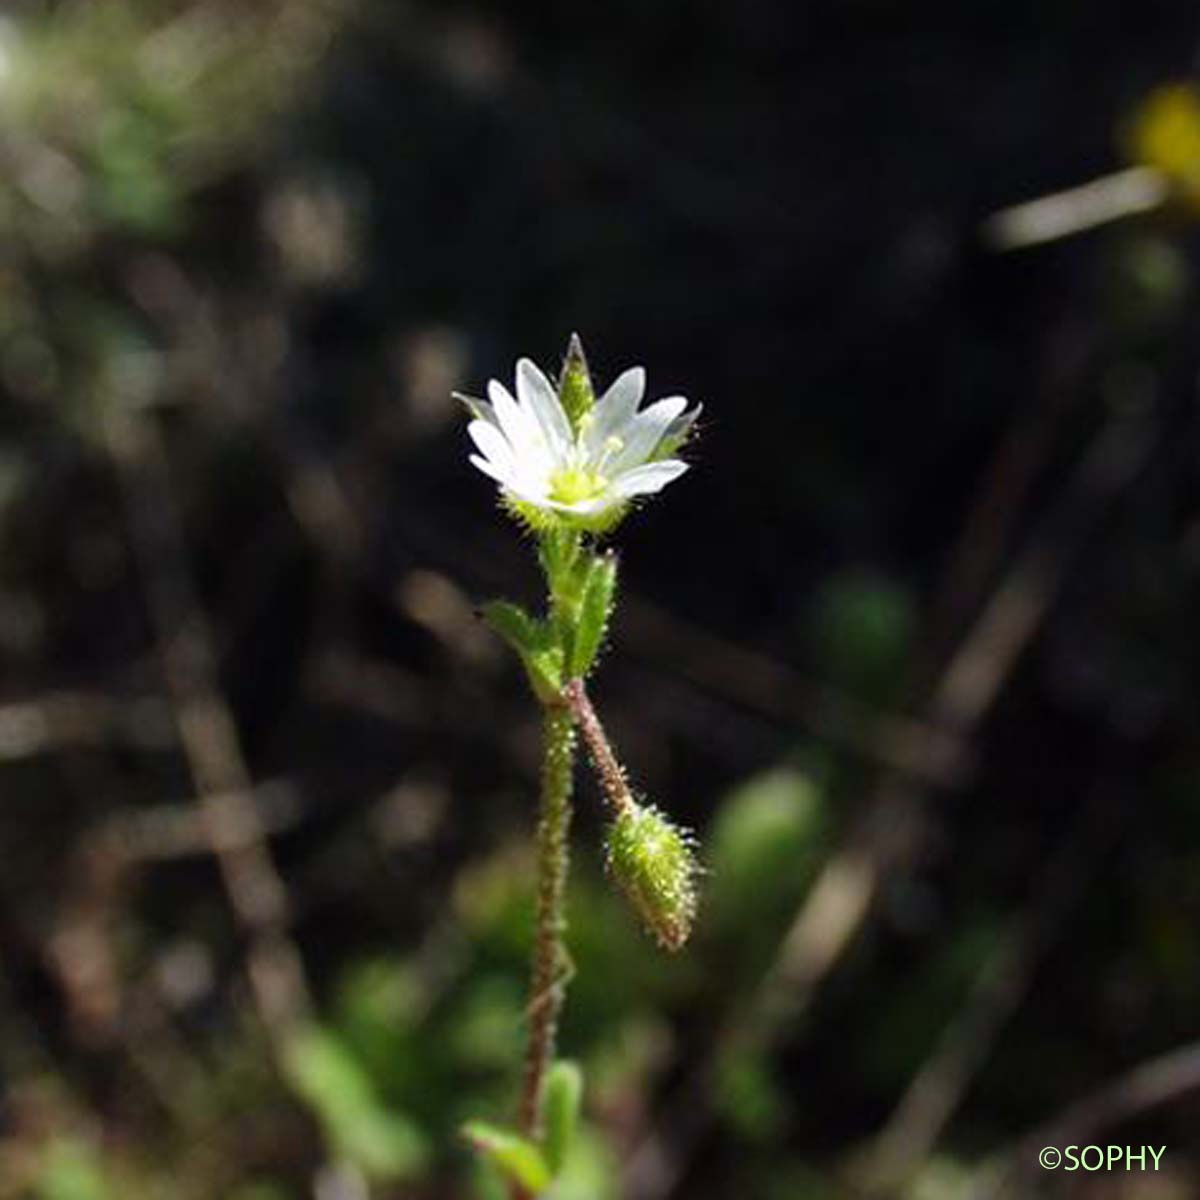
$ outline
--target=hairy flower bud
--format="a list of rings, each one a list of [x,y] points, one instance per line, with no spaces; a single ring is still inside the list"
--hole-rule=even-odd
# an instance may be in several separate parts
[[[610,872],[659,943],[673,952],[682,947],[689,936],[697,904],[695,880],[698,870],[690,834],[676,826],[655,808],[633,804],[619,814],[608,832],[607,859]]]
[[[573,333],[570,338],[567,353],[560,375],[558,389],[560,402],[574,430],[578,431],[583,420],[594,409],[596,398],[579,334]]]

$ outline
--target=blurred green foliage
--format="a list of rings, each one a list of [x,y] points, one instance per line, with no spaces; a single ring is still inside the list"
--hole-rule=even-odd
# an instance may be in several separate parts
[[[603,679],[649,788],[702,833],[706,870],[694,944],[664,959],[611,892],[583,791],[568,935],[575,966],[562,1041],[589,1083],[554,1200],[617,1200],[620,1161],[696,1099],[673,1090],[754,994],[816,878],[887,770],[866,744],[788,693],[818,682],[866,717],[900,715],[928,619],[970,513],[983,588],[998,586],[1031,531],[1045,548],[1034,585],[1067,564],[1037,626],[971,743],[966,778],[928,785],[911,852],[882,882],[876,911],[804,1022],[717,1063],[716,1125],[692,1152],[678,1195],[844,1200],[844,1164],[876,1131],[990,962],[1094,791],[1111,788],[1125,825],[1062,926],[934,1156],[914,1168],[908,1200],[958,1197],[984,1156],[1130,1065],[1196,1036],[1200,768],[1197,764],[1195,314],[1196,93],[1191,84],[1146,93],[1193,41],[1194,5],[835,6],[616,6],[583,35],[544,6],[193,0],[26,1],[0,15],[0,750],[3,769],[0,1038],[6,1064],[0,1200],[298,1200],[329,1174],[380,1199],[506,1194],[456,1136],[465,1118],[509,1121],[522,1038],[531,919],[527,706],[472,614],[478,596],[525,586],[482,491],[469,491],[450,390],[594,323],[597,357],[635,353],[710,413],[686,495],[628,541],[622,578],[735,645],[731,657],[620,628]],[[295,785],[296,807],[267,814],[318,1004],[278,1071],[246,997],[242,939],[186,817],[193,791],[163,701],[129,530],[97,428],[112,405],[154,420],[165,436],[187,549],[251,775]],[[1169,173],[1184,204],[1027,257],[985,258],[972,231],[989,210],[1112,169],[1112,129],[1124,123],[1133,159]],[[1070,493],[1096,432],[1120,414],[1159,439],[1152,462],[1094,527],[1076,519],[1109,478],[1098,469]],[[1176,1161],[1178,1195],[1195,1193],[1194,1105],[1154,1115]],[[786,662],[784,683],[740,660],[740,647]]]
[[[813,599],[810,636],[814,662],[828,679],[865,698],[882,702],[898,698],[904,683],[904,672],[914,633],[916,616],[912,599],[897,581],[857,571],[832,577],[823,584]]]
[[[38,1174],[36,1187],[39,1200],[109,1200],[114,1194],[107,1181],[102,1158],[93,1148],[84,1143],[66,1139],[60,1139],[50,1143],[45,1149],[43,1162]]]
[[[423,1137],[406,1118],[381,1106],[365,1069],[335,1034],[313,1027],[298,1034],[287,1048],[286,1064],[293,1088],[318,1114],[332,1148],[341,1157],[360,1167],[368,1177],[385,1180],[413,1178],[420,1172],[428,1153]]]

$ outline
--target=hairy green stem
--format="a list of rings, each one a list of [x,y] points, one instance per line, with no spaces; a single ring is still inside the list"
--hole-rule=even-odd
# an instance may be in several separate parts
[[[569,857],[568,842],[575,747],[574,719],[571,710],[561,701],[544,707],[541,807],[537,835],[537,906],[528,1013],[529,1031],[518,1120],[521,1133],[535,1141],[541,1134],[541,1101],[545,1076],[553,1061],[558,1020],[564,998],[569,959],[565,947],[565,889]],[[513,1196],[521,1198],[525,1194],[518,1188]]]

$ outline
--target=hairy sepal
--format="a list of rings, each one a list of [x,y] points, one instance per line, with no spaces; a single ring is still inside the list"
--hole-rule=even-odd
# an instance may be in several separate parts
[[[583,679],[592,668],[606,635],[615,603],[617,580],[617,561],[614,554],[595,555],[588,561],[578,608],[578,615],[568,661],[568,677]]]

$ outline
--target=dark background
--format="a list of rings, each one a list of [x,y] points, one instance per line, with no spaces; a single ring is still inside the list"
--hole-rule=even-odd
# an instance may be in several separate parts
[[[658,954],[605,884],[600,796],[581,770],[570,941],[576,963],[561,1046],[588,1074],[587,1130],[560,1199],[980,1197],[997,1162],[1012,1196],[1185,1197],[1197,1190],[1199,823],[1196,206],[1177,167],[1163,207],[1027,249],[999,249],[982,228],[996,210],[1149,162],[1130,133],[1154,88],[1189,78],[1200,39],[1194,3],[436,4],[308,0],[9,4],[0,22],[0,969],[0,1198],[494,1197],[454,1134],[465,1117],[509,1118],[521,1048],[538,716],[516,668],[474,614],[494,594],[538,602],[533,546],[497,510],[492,484],[472,468],[454,388],[477,392],[527,354],[552,371],[577,329],[599,385],[643,363],[651,397],[681,393],[706,405],[690,472],[619,530],[624,602],[592,691],[639,790],[697,832],[710,873],[693,944],[675,959]],[[1027,1171],[1022,1147],[1165,1144],[1157,1173]]]

